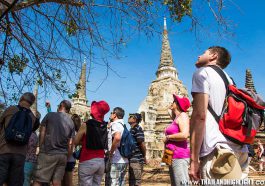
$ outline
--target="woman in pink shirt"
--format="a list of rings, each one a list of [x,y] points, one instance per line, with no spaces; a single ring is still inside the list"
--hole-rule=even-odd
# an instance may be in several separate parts
[[[190,150],[188,145],[189,129],[189,117],[187,111],[190,106],[190,102],[188,98],[179,96],[173,94],[174,100],[170,108],[172,112],[172,117],[173,121],[165,130],[165,134],[164,141],[166,148],[167,148],[173,151],[173,155],[172,164],[169,168],[170,171],[171,185],[177,186],[182,185],[188,185],[189,178],[188,173],[189,162],[190,154]]]

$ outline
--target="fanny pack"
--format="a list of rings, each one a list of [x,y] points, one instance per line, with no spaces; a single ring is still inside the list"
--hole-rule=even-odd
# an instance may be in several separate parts
[[[165,148],[164,153],[162,158],[162,162],[167,164],[168,165],[172,165],[172,160],[174,151],[167,148]]]

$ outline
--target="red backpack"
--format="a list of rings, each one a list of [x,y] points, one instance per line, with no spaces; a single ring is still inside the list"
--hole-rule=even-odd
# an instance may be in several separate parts
[[[215,66],[209,66],[212,68],[220,75],[224,82],[227,90],[221,115],[219,116],[216,114],[210,105],[208,105],[208,109],[215,119],[219,125],[219,129],[224,136],[228,139],[236,143],[241,145],[246,144],[253,144],[255,136],[263,120],[264,116],[265,103],[259,96],[252,91],[247,89],[239,89],[234,85],[229,85],[229,82],[224,72],[219,67]]]

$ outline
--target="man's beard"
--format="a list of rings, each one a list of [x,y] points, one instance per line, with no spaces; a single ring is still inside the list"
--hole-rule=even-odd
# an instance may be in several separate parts
[[[205,61],[197,61],[195,64],[196,67],[199,68],[207,65],[207,62]]]

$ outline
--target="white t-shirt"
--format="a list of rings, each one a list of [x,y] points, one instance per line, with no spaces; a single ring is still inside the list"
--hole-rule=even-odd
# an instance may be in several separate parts
[[[221,77],[215,70],[210,67],[200,67],[193,75],[192,84],[192,88],[191,93],[204,93],[209,95],[209,103],[218,116],[221,114],[226,92],[225,85]],[[200,157],[206,156],[213,151],[217,144],[225,148],[231,149],[236,152],[248,152],[246,144],[243,147],[232,142],[225,138],[219,130],[219,126],[214,118],[211,113],[207,109],[206,122],[205,133],[200,153]],[[232,84],[232,81],[229,76],[225,73],[228,79],[230,84]]]
[[[122,135],[124,130],[123,124],[124,126],[124,121],[121,119],[119,119],[115,121],[110,124],[110,129],[108,137],[108,142],[112,142],[112,138],[113,138],[115,133],[118,132],[120,132],[122,137]],[[128,163],[128,159],[121,156],[119,151],[117,147],[114,153],[112,160],[112,163]],[[120,146],[120,144],[118,144],[118,148]],[[112,145],[109,145],[109,149],[111,146]]]

